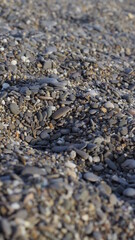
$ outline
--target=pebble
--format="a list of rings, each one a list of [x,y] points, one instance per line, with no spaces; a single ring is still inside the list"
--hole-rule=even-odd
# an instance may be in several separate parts
[[[70,108],[68,107],[61,107],[63,108],[58,108],[60,109],[56,110],[52,116],[52,118],[56,120],[64,116],[69,112]]]
[[[74,149],[79,156],[83,159],[85,160],[89,158],[89,155],[85,152],[76,148],[74,148]]]
[[[2,218],[0,220],[0,226],[2,227],[0,227],[4,234],[7,240],[8,239],[11,237],[12,231],[10,224],[6,219]]]
[[[2,91],[3,90],[7,89],[11,86],[7,83],[3,83],[2,87]]]
[[[54,146],[52,149],[53,152],[59,153],[67,150],[68,148],[68,146]]]
[[[73,163],[69,161],[65,163],[65,166],[71,169],[77,168],[75,167],[77,166]]]
[[[109,109],[113,109],[114,108],[114,104],[111,102],[109,101],[105,103],[105,108]]]
[[[126,188],[123,193],[124,196],[129,197],[135,197],[135,189],[133,188]]]
[[[10,109],[11,113],[15,114],[13,115],[18,115],[20,111],[18,105],[15,103],[11,103],[10,105]]]
[[[45,130],[43,131],[42,131],[40,135],[41,139],[50,139],[50,137],[46,130]]]
[[[70,153],[70,157],[73,161],[76,157],[76,151],[72,150]]]
[[[27,166],[22,170],[21,174],[22,176],[29,175],[36,175],[34,174],[40,175],[44,175],[42,176],[46,175],[46,173],[45,169],[43,169],[33,166],[34,167],[30,166]]]
[[[94,90],[89,90],[88,93],[91,97],[95,97],[99,94]]]
[[[135,139],[134,134],[134,109],[135,103],[134,92],[135,88],[134,79],[134,20],[129,13],[134,12],[134,4],[130,4],[131,1],[91,1],[87,0],[59,1],[1,1],[0,8],[1,12],[0,25],[0,155],[0,240],[16,239],[49,239],[70,240],[106,239],[110,240],[123,239],[134,239],[135,233],[134,223],[135,213],[135,182],[134,168],[135,163],[134,146]]]
[[[105,161],[109,168],[115,171],[117,170],[117,167],[115,163],[109,159],[106,159]]]
[[[66,83],[66,82],[63,81],[63,82],[58,81],[57,79],[53,78],[46,77],[46,78],[41,79],[38,81],[40,85],[41,84],[47,84],[54,87],[61,87],[61,88],[65,87]],[[40,86],[45,86],[43,85],[42,85]]]
[[[100,161],[100,157],[99,156],[95,156],[92,158],[94,163],[99,163]]]
[[[99,182],[100,181],[100,177],[99,177],[91,172],[86,172],[84,175],[84,179],[91,182]]]
[[[134,169],[135,167],[135,159],[127,159],[126,161],[121,164],[122,168],[127,169]]]
[[[17,66],[17,61],[16,60],[12,60],[11,63],[11,64],[15,66],[16,64]]]

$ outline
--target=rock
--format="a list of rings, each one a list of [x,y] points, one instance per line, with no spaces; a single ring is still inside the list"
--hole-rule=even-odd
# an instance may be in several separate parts
[[[7,83],[3,83],[2,87],[2,91],[3,90],[7,89],[11,86]]]
[[[68,148],[68,146],[54,146],[52,149],[53,152],[59,153],[67,150]]]
[[[74,160],[76,157],[76,151],[72,150],[70,153],[70,158]]]
[[[70,108],[68,107],[61,107],[63,108],[59,108],[57,111],[56,110],[52,116],[52,118],[56,120],[64,116],[69,112]]]
[[[99,182],[100,181],[100,177],[99,177],[93,173],[91,172],[86,172],[84,175],[84,179],[91,182]]]
[[[41,139],[50,139],[50,137],[47,131],[45,130],[43,131],[42,131],[40,135]]]
[[[117,169],[117,167],[115,163],[109,159],[106,159],[105,161],[109,168],[116,171]]]
[[[129,169],[135,169],[135,159],[127,159],[126,161],[121,164],[122,168]]]
[[[45,60],[44,66],[44,70],[47,70],[52,68],[52,61],[51,60],[47,60],[46,62]]]
[[[57,48],[54,46],[48,46],[50,47],[46,48],[45,53],[47,54],[51,54],[55,52],[57,52]]]
[[[67,161],[65,164],[65,166],[71,169],[77,168],[76,167],[76,165],[70,161]]]
[[[18,115],[20,111],[18,105],[15,103],[11,103],[10,105],[10,109],[11,113],[15,114],[13,115]]]
[[[126,188],[123,193],[124,196],[129,197],[135,197],[135,189],[133,188]]]
[[[105,103],[105,108],[109,109],[113,109],[114,108],[114,104],[109,101]]]
[[[94,163],[99,163],[100,161],[100,157],[99,156],[95,156],[92,158]]]
[[[12,230],[9,222],[7,222],[9,221],[3,218],[1,218],[0,221],[0,227],[6,238],[7,239],[9,239],[12,233]]]
[[[34,174],[40,175],[44,175],[42,176],[46,175],[46,173],[45,169],[43,169],[33,166],[27,166],[22,170],[21,174],[22,176],[29,175],[36,175]]]
[[[65,81],[61,81],[61,82],[54,78],[51,78],[47,77],[42,79],[41,79],[37,82],[40,84],[47,84],[54,87],[61,87],[61,88],[65,87],[67,83]]]
[[[89,155],[85,152],[76,148],[74,148],[74,149],[79,156],[85,160],[89,158]]]
[[[91,97],[95,97],[99,94],[94,90],[89,90],[88,93],[89,96]]]
[[[16,64],[17,66],[17,61],[16,60],[12,60],[11,63],[11,64],[15,66]]]

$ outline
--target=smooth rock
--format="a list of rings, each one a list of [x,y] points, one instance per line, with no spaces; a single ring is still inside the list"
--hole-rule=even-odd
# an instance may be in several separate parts
[[[69,112],[70,108],[68,107],[61,107],[63,108],[58,108],[60,109],[56,110],[52,116],[52,118],[56,120],[64,116]]]
[[[12,230],[9,222],[7,222],[9,221],[3,218],[1,219],[0,220],[0,227],[5,235],[6,239],[10,239],[8,238],[11,236]]]
[[[40,135],[41,139],[49,139],[50,137],[47,131],[45,130],[43,131],[42,131]]]
[[[18,115],[20,111],[18,105],[15,103],[11,103],[10,106],[10,110],[14,115]]]
[[[52,149],[53,152],[59,153],[67,150],[68,148],[68,146],[54,146]]]
[[[27,166],[22,170],[21,174],[22,176],[29,175],[36,175],[34,174],[42,175],[46,175],[46,173],[45,169],[43,169],[33,166]]]
[[[76,148],[74,148],[74,149],[79,156],[85,160],[89,158],[89,155],[85,152]]]
[[[109,101],[105,103],[105,108],[110,109],[108,108],[113,109],[114,108],[114,104]]]
[[[131,169],[135,169],[135,159],[128,159],[123,163],[121,164],[122,168]]]
[[[99,182],[100,181],[100,177],[99,177],[91,172],[86,172],[84,175],[84,179],[91,182]]]
[[[109,159],[106,159],[105,161],[109,168],[113,170],[117,170],[117,167],[115,163]]]
[[[135,189],[133,188],[128,188],[124,190],[123,195],[129,197],[135,197]]]

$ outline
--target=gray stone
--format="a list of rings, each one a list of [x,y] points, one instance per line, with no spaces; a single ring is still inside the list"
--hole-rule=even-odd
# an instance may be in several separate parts
[[[84,175],[84,179],[91,182],[99,182],[100,181],[100,177],[99,177],[91,172],[86,172]]]
[[[1,217],[0,222],[1,227],[0,227],[2,230],[7,240],[8,238],[9,240],[10,235],[11,237],[12,230],[9,222],[7,222],[9,221],[3,218],[2,219]]]
[[[85,160],[89,158],[89,155],[85,152],[76,148],[74,148],[74,149],[79,156]]]
[[[43,131],[42,131],[40,135],[41,139],[50,139],[50,136],[46,130],[45,130]]]
[[[10,110],[14,115],[18,115],[20,111],[18,105],[15,103],[11,103],[10,106]]]
[[[55,152],[59,153],[67,150],[68,148],[68,146],[54,146],[52,149],[53,152]]]
[[[105,106],[108,110],[109,108],[112,109],[114,108],[114,104],[111,102],[109,101],[105,103]]]
[[[123,163],[121,164],[122,168],[131,169],[135,169],[135,159],[128,159]]]
[[[59,108],[57,111],[56,110],[52,116],[52,118],[56,120],[64,116],[69,112],[70,108],[68,107],[61,107],[63,108]]]
[[[43,169],[33,166],[27,166],[22,170],[21,174],[22,176],[29,175],[36,175],[34,174],[42,175],[46,175],[46,173],[45,169]]]
[[[123,193],[124,196],[131,197],[135,197],[135,189],[133,188],[126,188]]]
[[[109,168],[116,171],[117,169],[117,167],[115,163],[109,159],[106,159],[105,161]]]

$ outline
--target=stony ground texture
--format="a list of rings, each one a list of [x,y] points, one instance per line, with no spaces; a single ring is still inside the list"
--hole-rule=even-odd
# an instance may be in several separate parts
[[[37,0],[0,0],[0,7],[0,240],[116,240],[135,240],[135,123],[134,119],[135,115],[135,0],[129,0]]]

